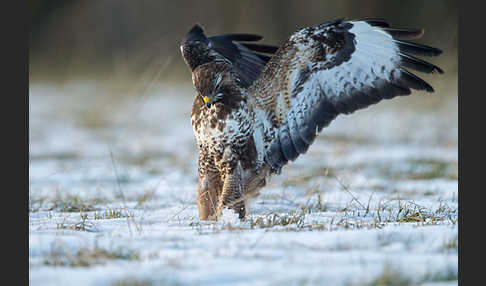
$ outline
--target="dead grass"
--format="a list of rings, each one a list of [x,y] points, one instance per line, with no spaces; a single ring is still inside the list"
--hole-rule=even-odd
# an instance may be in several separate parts
[[[282,227],[273,230],[278,231],[326,230],[330,231],[342,229],[380,229],[389,224],[405,224],[412,223],[419,226],[435,225],[443,223],[449,223],[453,225],[457,223],[457,210],[441,202],[437,208],[431,209],[421,206],[412,201],[388,201],[380,202],[377,207],[371,209],[370,205],[371,197],[368,202],[368,206],[364,209],[356,208],[351,208],[351,203],[354,199],[344,208],[336,211],[333,217],[321,219],[317,218],[311,219],[310,215],[313,214],[328,211],[325,203],[323,203],[320,194],[316,192],[317,202],[313,203],[309,203],[310,199],[306,203],[299,206],[297,210],[285,213],[271,213],[262,215],[250,216],[248,219],[250,225],[250,229],[259,228],[265,228]],[[227,227],[224,229],[235,230],[236,228]]]
[[[94,215],[94,219],[97,220],[110,219],[114,219],[130,217],[132,216],[124,209],[115,209],[107,208],[102,212],[95,212]]]
[[[92,248],[82,248],[76,252],[72,253],[61,247],[57,246],[53,246],[48,256],[44,258],[43,263],[44,265],[55,266],[84,267],[103,264],[111,260],[127,260],[131,261],[140,259],[139,253],[133,250],[121,249],[108,250],[100,248],[96,246]]]
[[[71,223],[64,221],[60,223],[57,223],[57,227],[56,228],[60,230],[73,230],[78,231],[95,232],[97,231],[93,224],[89,221],[88,220],[88,214],[82,213],[80,213],[81,220],[80,221],[75,223]]]
[[[397,199],[391,199],[379,202],[378,205],[372,208],[371,203],[373,198],[373,194],[371,194],[366,205],[359,201],[351,192],[347,186],[341,184],[342,189],[349,193],[351,199],[344,208],[335,208],[330,212],[335,214],[329,218],[329,206],[323,199],[324,193],[316,187],[310,188],[306,193],[307,200],[296,207],[295,211],[285,212],[273,212],[260,215],[255,215],[247,217],[248,226],[234,226],[226,224],[221,227],[215,227],[212,229],[216,231],[225,230],[244,230],[257,228],[272,229],[272,231],[311,231],[316,230],[320,231],[325,230],[330,231],[344,229],[380,229],[390,224],[394,225],[399,224],[413,224],[417,226],[423,226],[449,223],[453,225],[457,223],[457,208],[452,208],[447,204],[440,200],[439,205],[433,209],[424,207],[412,201]],[[191,222],[189,226],[201,226],[197,223]],[[327,217],[320,217],[321,213],[326,213]]]
[[[445,241],[443,247],[447,250],[453,250],[457,251],[458,249],[458,237],[456,234],[456,236],[450,239]]]
[[[319,168],[315,170],[309,172],[304,175],[292,177],[285,179],[281,184],[285,187],[292,186],[296,186],[300,184],[306,183],[310,181],[319,177],[323,177],[334,176],[336,175],[336,170],[332,168],[328,167],[324,167],[326,168]]]
[[[115,281],[109,285],[112,286],[152,286],[156,285],[171,286],[177,286],[181,285],[179,282],[166,280],[148,279],[138,278],[132,277],[128,277]]]
[[[453,281],[458,279],[457,271],[451,268],[444,269],[446,271],[432,272],[428,272],[422,277],[414,277],[412,278],[407,276],[399,269],[387,263],[380,274],[370,282],[360,283],[362,282],[354,283],[349,282],[345,285],[352,286],[403,286],[420,285],[424,283]]]
[[[125,278],[114,282],[109,285],[112,286],[151,286],[155,285],[151,280],[145,279],[140,279],[134,278],[128,277],[130,278]]]
[[[264,216],[259,216],[255,218],[249,218],[250,225],[251,230],[256,227],[263,228],[270,228],[276,226],[288,226],[293,225],[298,228],[304,227],[305,212],[301,209],[300,211],[291,212],[282,214],[275,213],[271,214],[268,214]]]
[[[126,197],[119,193],[115,194],[115,200],[109,200],[103,197],[89,198],[84,198],[76,194],[64,192],[59,188],[55,190],[55,196],[42,196],[29,194],[29,212],[47,211],[70,212],[89,212],[98,211],[95,213],[96,219],[107,218],[113,218],[126,217],[121,210],[114,210],[105,206],[108,204],[112,204],[123,200],[136,202],[136,208],[142,208],[145,203],[156,198],[156,188],[151,188],[144,191],[140,194],[137,194]]]
[[[420,173],[412,173],[408,178],[415,180],[424,180],[438,178],[444,178],[456,180],[458,179],[457,164],[455,166],[452,162],[433,160],[411,160],[412,166],[423,166],[427,169]]]
[[[76,123],[80,126],[87,129],[101,129],[110,127],[113,123],[110,121],[110,117],[106,115],[109,114],[105,110],[101,110],[101,108],[92,108],[90,109],[86,109],[73,113],[73,117]]]
[[[156,188],[146,189],[141,195],[140,194],[136,200],[137,202],[136,206],[137,208],[141,208],[146,202],[152,200],[156,198]]]
[[[402,168],[398,169],[388,164],[377,164],[370,166],[361,164],[357,166],[354,166],[355,169],[372,168],[376,170],[384,177],[396,180],[429,180],[441,178],[445,179],[458,180],[458,167],[456,162],[425,159],[420,159],[418,160],[411,160],[404,162],[402,166],[407,166]]]
[[[389,265],[387,264],[384,268],[383,272],[381,274],[368,284],[365,285],[370,286],[401,286],[414,285],[411,280],[411,279],[403,275],[399,270],[395,269]]]
[[[107,199],[99,198],[83,198],[78,195],[69,193],[62,192],[60,189],[55,189],[56,194],[54,197],[40,196],[33,196],[31,193],[29,196],[29,209],[31,212],[42,211],[74,212],[88,212],[93,211],[100,210],[100,206],[108,203]]]

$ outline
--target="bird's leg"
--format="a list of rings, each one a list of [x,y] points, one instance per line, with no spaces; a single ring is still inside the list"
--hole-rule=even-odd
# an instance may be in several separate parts
[[[227,207],[233,210],[238,214],[240,219],[244,219],[245,215],[245,205],[243,192],[243,188],[241,182],[241,178],[237,172],[231,172],[226,175],[224,180],[222,192],[219,201],[217,215],[218,219],[221,216],[223,208]]]
[[[270,167],[268,165],[264,165],[261,169],[254,173],[247,181],[243,183],[244,187],[244,191],[243,192],[246,198],[254,198],[258,196],[259,194],[259,190],[266,185],[266,177],[268,177],[270,171]]]
[[[223,184],[217,172],[211,172],[200,177],[198,187],[198,202],[197,200],[199,215],[200,220],[215,220],[219,200],[218,199],[221,193],[222,186]]]

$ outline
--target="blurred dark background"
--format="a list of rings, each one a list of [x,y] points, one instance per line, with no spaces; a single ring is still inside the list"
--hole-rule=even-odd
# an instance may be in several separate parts
[[[63,82],[80,79],[103,81],[141,81],[149,79],[159,82],[190,82],[189,72],[179,53],[179,42],[188,30],[196,23],[200,23],[206,30],[207,35],[239,32],[260,34],[265,37],[264,42],[279,45],[293,32],[303,27],[342,17],[349,19],[364,17],[384,17],[397,27],[422,27],[426,30],[424,37],[417,41],[441,48],[444,52],[440,59],[431,59],[433,63],[440,65],[446,72],[446,76],[457,80],[457,42],[458,38],[456,1],[435,0],[421,1],[286,1],[171,1],[119,0],[113,1],[29,0],[32,19],[30,51],[30,81]]]

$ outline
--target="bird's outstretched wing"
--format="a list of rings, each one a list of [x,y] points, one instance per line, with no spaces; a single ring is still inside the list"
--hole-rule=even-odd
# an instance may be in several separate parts
[[[208,37],[209,41],[209,47],[212,48],[227,59],[232,63],[235,71],[240,77],[240,81],[244,87],[248,87],[256,80],[266,63],[270,60],[270,56],[261,53],[273,54],[277,51],[278,47],[268,45],[249,43],[245,43],[243,42],[257,41],[262,39],[262,37],[258,35],[248,34],[226,34],[224,35],[220,35]]]
[[[277,51],[278,47],[269,45],[250,43],[261,40],[263,36],[252,34],[225,34],[206,37],[203,30],[199,25],[195,25],[186,36],[180,46],[189,48],[189,53],[185,57],[192,70],[199,65],[213,61],[226,61],[232,64],[233,70],[237,75],[240,83],[243,87],[248,87],[254,82],[259,75],[265,65],[270,59],[269,55],[273,54]],[[191,49],[191,43],[197,41],[204,43],[205,48],[209,50],[209,53],[206,53],[200,49]]]
[[[306,28],[294,33],[275,54],[265,67],[259,77],[247,91],[255,96],[257,116],[265,123],[265,159],[275,171],[279,172],[282,166],[306,152],[318,133],[340,114],[348,114],[376,103],[383,99],[389,99],[397,96],[410,94],[412,89],[433,92],[433,88],[426,82],[410,72],[406,68],[427,73],[444,73],[440,68],[417,58],[411,55],[436,56],[442,52],[438,49],[404,40],[420,37],[423,33],[423,29],[392,29],[386,21],[379,19],[364,19],[353,21],[337,20]]]

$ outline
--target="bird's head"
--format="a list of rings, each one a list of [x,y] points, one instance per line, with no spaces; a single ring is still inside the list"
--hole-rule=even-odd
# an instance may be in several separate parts
[[[210,108],[213,103],[220,102],[223,98],[223,88],[222,90],[223,82],[223,73],[219,73],[215,79],[211,81],[210,86],[209,86],[205,89],[201,95],[203,101],[208,108]]]
[[[192,71],[198,66],[214,59],[211,55],[211,50],[209,46],[209,41],[200,25],[196,24],[186,35],[181,42],[180,46],[180,50],[185,61]]]
[[[233,80],[232,74],[225,63],[209,63],[198,66],[193,73],[193,82],[199,96],[208,109],[209,108],[216,103],[228,104],[228,99],[232,98],[238,92]]]

